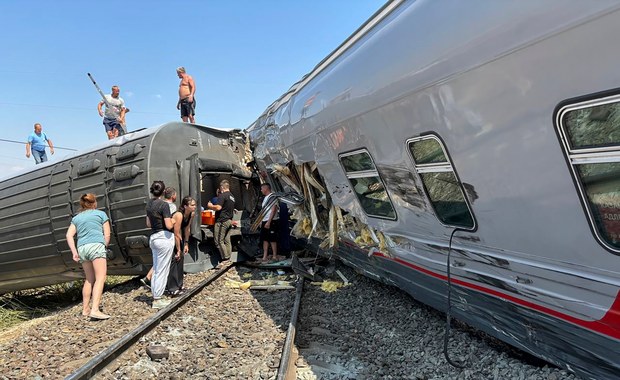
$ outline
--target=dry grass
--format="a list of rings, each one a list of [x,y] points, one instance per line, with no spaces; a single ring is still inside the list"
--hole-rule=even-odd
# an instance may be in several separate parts
[[[81,301],[81,291],[83,284],[83,280],[78,280],[70,282],[39,288],[9,293],[0,296],[0,332],[4,331],[27,321],[47,316],[58,311],[74,305]],[[108,276],[106,282],[106,288],[109,288],[132,279],[132,276]]]

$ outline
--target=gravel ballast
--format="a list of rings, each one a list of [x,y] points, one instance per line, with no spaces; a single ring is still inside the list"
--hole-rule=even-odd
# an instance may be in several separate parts
[[[416,301],[398,289],[367,278],[342,265],[336,265],[351,284],[330,293],[306,281],[297,328],[297,379],[506,379],[573,380],[579,377],[549,365],[463,324],[457,322],[452,330],[449,350],[451,358],[465,362],[466,368],[460,369],[450,366],[443,355],[445,315]],[[164,320],[98,375],[96,379],[275,379],[295,294],[294,290],[262,291],[240,289],[228,286],[231,282],[264,277],[266,272],[234,267]],[[93,322],[81,315],[81,305],[76,305],[52,316],[29,322],[0,336],[0,379],[55,379],[64,378],[155,313],[150,307],[150,292],[133,281],[104,293],[104,311],[113,317],[107,321]],[[147,355],[146,348],[155,345],[164,346],[169,352],[168,358],[154,361]],[[186,286],[192,287],[211,275],[211,271],[206,273],[186,275]],[[332,280],[341,280],[335,274]]]

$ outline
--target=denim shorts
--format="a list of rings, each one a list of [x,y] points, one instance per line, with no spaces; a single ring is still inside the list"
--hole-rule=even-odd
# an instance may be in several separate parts
[[[104,244],[100,243],[90,243],[77,247],[80,263],[87,261],[94,261],[95,259],[102,258],[106,259],[107,250]]]
[[[37,164],[48,161],[47,160],[46,150],[40,151],[34,149],[31,149],[32,155],[34,157],[36,164]]]
[[[104,117],[103,122],[106,132],[109,132],[115,130],[113,129],[117,129],[122,132],[123,130],[121,125],[119,121],[115,118],[110,118]]]

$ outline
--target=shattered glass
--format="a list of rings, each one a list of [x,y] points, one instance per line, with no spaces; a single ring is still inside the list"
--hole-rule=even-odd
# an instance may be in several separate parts
[[[378,176],[375,177],[351,178],[350,181],[364,211],[369,215],[378,216],[394,219],[396,218],[395,210],[394,209],[383,184]]]
[[[474,228],[474,222],[465,200],[463,193],[454,172],[436,172],[434,173],[422,173],[421,176],[428,193],[430,199],[437,216],[444,224],[460,226],[470,228]]]
[[[569,111],[563,116],[563,121],[572,148],[580,149],[620,145],[620,103],[613,103]]]
[[[447,163],[448,161],[441,146],[438,141],[433,138],[430,138],[410,143],[410,149],[414,158],[416,164],[418,165],[436,163]]]
[[[347,173],[361,171],[376,170],[376,169],[369,154],[364,152],[360,153],[346,156],[341,156],[341,161],[344,168]]]
[[[587,195],[587,200],[589,204],[596,227],[602,239],[615,248],[620,248],[620,162],[608,163],[584,164],[577,166],[578,172]]]

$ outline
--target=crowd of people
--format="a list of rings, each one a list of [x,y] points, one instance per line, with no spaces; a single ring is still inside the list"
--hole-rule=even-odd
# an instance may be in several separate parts
[[[151,196],[146,205],[146,227],[151,229],[149,244],[152,254],[153,264],[148,274],[141,280],[152,292],[152,308],[157,309],[165,307],[171,303],[171,298],[184,293],[183,272],[184,258],[189,252],[190,226],[196,214],[197,204],[196,200],[189,196],[182,197],[178,210],[176,205],[177,193],[173,187],[166,187],[163,181],[156,180],[152,183],[149,189]],[[109,251],[111,225],[106,213],[97,209],[97,196],[91,193],[80,196],[80,210],[72,219],[66,235],[67,241],[75,262],[81,263],[85,274],[85,280],[82,291],[83,299],[83,307],[82,314],[96,320],[108,319],[110,316],[100,311],[101,299],[107,272],[107,259]],[[225,265],[231,261],[232,247],[230,236],[234,227],[233,222],[235,199],[230,190],[230,181],[222,180],[217,190],[217,196],[207,204],[207,208],[215,211],[214,242],[221,258],[220,265]],[[262,259],[267,260],[267,250],[271,247],[274,259],[280,259],[277,255],[277,206],[273,206],[266,215],[261,232],[261,238],[265,253]],[[269,184],[263,184],[261,188],[265,197],[264,206],[271,195],[271,188]]]
[[[125,101],[120,95],[120,86],[114,85],[111,89],[111,94],[103,94],[103,99],[98,103],[97,108],[99,116],[103,118],[103,124],[108,139],[114,139],[127,133],[125,116],[130,110],[125,105]],[[180,112],[182,121],[186,122],[195,123],[195,115],[196,101],[195,97],[196,89],[196,85],[191,75],[187,74],[186,69],[181,66],[176,69],[177,75],[180,79],[178,94],[177,108]],[[34,156],[36,165],[47,161],[46,148],[46,144],[49,145],[50,153],[54,155],[54,150],[52,142],[42,130],[41,123],[34,123],[34,132],[29,135],[26,146],[26,157]]]

